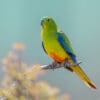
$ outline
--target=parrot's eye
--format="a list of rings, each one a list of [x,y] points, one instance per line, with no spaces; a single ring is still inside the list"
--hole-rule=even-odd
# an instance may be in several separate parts
[[[51,19],[47,19],[48,23],[50,20]]]

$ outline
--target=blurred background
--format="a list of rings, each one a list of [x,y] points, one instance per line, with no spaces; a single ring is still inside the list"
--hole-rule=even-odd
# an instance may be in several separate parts
[[[41,29],[40,22],[41,18],[45,16],[50,16],[54,18],[58,25],[68,36],[72,42],[73,48],[77,55],[77,58],[83,62],[81,65],[82,67],[89,76],[96,84],[98,89],[95,91],[88,88],[73,74],[68,71],[64,69],[50,70],[45,73],[46,74],[42,76],[37,80],[43,80],[48,82],[52,85],[57,87],[61,89],[61,94],[66,93],[70,95],[71,99],[72,100],[100,100],[100,47],[100,1],[98,0],[0,0],[0,61],[2,61],[2,59],[5,55],[11,48],[13,44],[13,43],[20,42],[24,44],[25,44],[26,48],[24,54],[25,58],[24,60],[28,62],[30,64],[40,64],[42,65],[51,63],[52,61],[44,52],[41,45],[41,40],[40,33]],[[1,78],[3,74],[2,67],[1,68],[0,76]]]

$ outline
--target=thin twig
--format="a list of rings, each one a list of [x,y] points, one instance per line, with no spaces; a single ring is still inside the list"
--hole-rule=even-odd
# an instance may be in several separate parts
[[[47,65],[39,66],[44,70],[53,69],[62,68],[63,66],[63,68],[67,67],[71,67],[77,65],[78,65],[82,62],[74,63],[70,63],[66,61],[62,63],[54,63]]]

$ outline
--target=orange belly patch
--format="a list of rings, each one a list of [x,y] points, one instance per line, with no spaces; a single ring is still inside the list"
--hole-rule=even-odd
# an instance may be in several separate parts
[[[54,52],[50,52],[50,57],[54,58],[52,59],[58,62],[63,62],[65,59],[65,57],[61,57],[55,53]]]

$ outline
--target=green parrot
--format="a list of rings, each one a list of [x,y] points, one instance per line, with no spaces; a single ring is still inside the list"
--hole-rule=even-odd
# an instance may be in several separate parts
[[[95,84],[91,81],[81,68],[77,62],[76,56],[73,50],[70,42],[67,36],[60,30],[59,29],[56,23],[53,19],[53,18],[46,16],[48,17],[44,17],[41,21],[41,25],[42,27],[41,32],[42,44],[43,48],[47,55],[53,59],[55,63],[64,63],[62,62],[67,61],[69,63],[73,63],[73,66],[67,67],[65,68],[68,69],[71,71],[76,73],[79,77],[87,86],[91,88],[96,89],[96,88]]]

